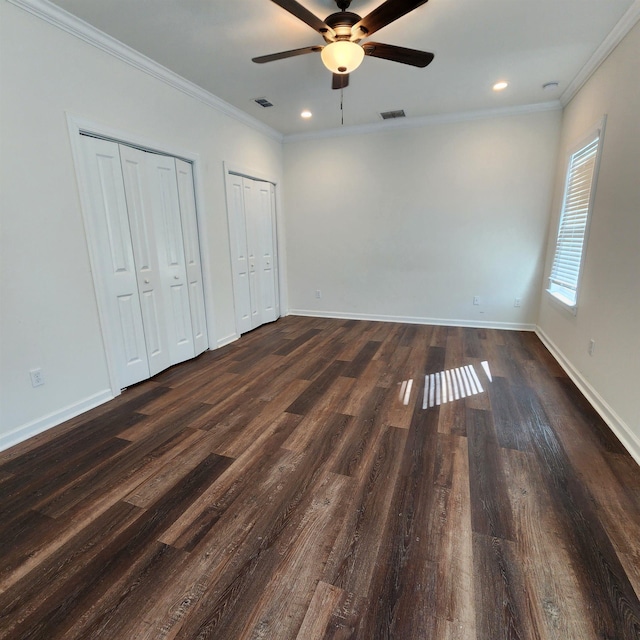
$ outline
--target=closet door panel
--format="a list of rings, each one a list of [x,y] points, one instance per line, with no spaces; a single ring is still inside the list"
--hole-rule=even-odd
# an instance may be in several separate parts
[[[130,368],[143,363],[146,355],[140,348],[144,339],[144,335],[140,333],[139,317],[140,311],[136,293],[130,294],[125,293],[117,296],[118,318],[122,336],[122,345],[124,354],[123,363],[125,367]],[[139,381],[134,378],[131,378],[127,381],[122,381],[126,385]],[[147,371],[141,367],[144,376],[148,377]]]
[[[247,252],[247,238],[245,214],[243,180],[240,176],[229,174],[227,178],[228,216],[234,292],[234,300],[237,330],[241,334],[251,330],[251,299],[249,281],[249,264]]]
[[[177,344],[182,345],[192,342],[192,332],[189,314],[185,314],[185,308],[189,307],[188,294],[188,290],[185,284],[175,284],[170,287],[171,295],[171,307]]]
[[[260,297],[261,299],[259,260],[259,196],[257,182],[251,179],[243,178],[244,208],[245,213],[249,287],[250,297],[251,329],[262,325]]]
[[[140,291],[140,301],[144,323],[145,340],[149,362],[150,374],[152,376],[169,367],[170,363],[163,323],[160,322],[160,318],[164,316],[164,304],[158,302],[158,297],[155,291]]]
[[[81,140],[83,152],[91,228],[91,240],[95,256],[99,263],[97,276],[101,283],[106,324],[103,328],[114,351],[114,360],[118,381],[122,388],[150,377],[142,316],[137,287],[137,280],[118,145],[111,142],[83,136]]]
[[[149,180],[162,291],[164,298],[168,301],[166,323],[171,364],[175,364],[195,356],[188,291],[175,164],[173,158],[148,153]]]
[[[206,317],[204,301],[200,248],[199,240],[192,165],[179,159],[175,159],[181,222],[184,242],[185,265],[187,278],[192,330],[195,354],[203,353],[208,347],[208,339],[206,329]]]
[[[146,152],[120,145],[120,152],[134,256],[136,267],[138,288],[142,312],[150,375],[154,375],[171,365],[166,328],[165,302],[163,298],[160,277],[147,170]]]
[[[257,232],[255,240],[257,244],[256,251],[259,277],[260,281],[260,297],[259,302],[261,319],[262,323],[274,321],[278,318],[276,306],[277,295],[274,262],[275,247],[273,197],[273,184],[259,181],[256,185],[257,193],[257,218],[256,222]]]
[[[280,316],[279,274],[278,261],[278,247],[277,230],[276,207],[276,196],[275,185],[270,184],[271,208],[271,240],[272,262],[272,275],[274,286],[274,301],[275,319],[277,320]]]

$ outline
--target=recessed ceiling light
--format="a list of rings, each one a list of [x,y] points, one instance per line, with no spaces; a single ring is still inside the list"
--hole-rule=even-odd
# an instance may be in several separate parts
[[[493,86],[493,90],[496,91],[501,91],[508,87],[508,82],[504,81],[496,82]]]
[[[312,112],[308,110],[305,110],[300,113],[301,117],[307,119],[312,117]]]

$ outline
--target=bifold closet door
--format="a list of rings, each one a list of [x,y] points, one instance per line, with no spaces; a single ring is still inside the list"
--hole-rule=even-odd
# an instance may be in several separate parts
[[[162,290],[165,304],[166,327],[169,340],[168,345],[171,363],[175,364],[191,358],[195,356],[184,248],[184,244],[175,163],[174,158],[147,153],[149,172],[151,203],[155,225],[158,257]]]
[[[237,329],[240,334],[252,330],[252,299],[249,279],[249,262],[247,244],[247,227],[245,219],[243,178],[229,173],[227,180],[228,214],[234,295],[235,312]]]
[[[90,207],[90,238],[99,264],[97,278],[101,284],[104,323],[119,385],[125,387],[157,373],[168,367],[193,357],[208,348],[192,170],[188,163],[104,140],[83,136],[84,163]]]
[[[246,178],[242,178],[244,209],[247,248],[248,274],[250,297],[251,328],[255,328],[263,323],[261,311],[261,292],[260,271],[257,257],[259,253],[258,202],[258,191],[256,181]]]
[[[183,236],[186,272],[194,348],[196,356],[208,349],[208,341],[203,288],[201,258],[195,197],[195,189],[192,164],[179,159],[175,159],[177,181]]]
[[[274,186],[270,183],[256,180],[232,174],[227,174],[228,212],[236,317],[236,323],[240,334],[244,333],[262,324],[276,320],[279,314],[277,286],[277,260],[275,226],[275,199]]]
[[[140,300],[149,368],[149,374],[152,376],[169,367],[173,362],[168,347],[169,342],[165,309],[156,243],[156,236],[148,171],[148,161],[146,152],[123,145],[119,145],[133,251],[137,275],[137,284]]]
[[[261,323],[272,322],[278,318],[278,302],[276,281],[275,252],[276,241],[275,234],[275,195],[274,184],[255,181],[254,187],[256,194],[254,226],[257,231],[255,239],[255,258],[257,270],[259,274],[259,310]]]
[[[97,266],[93,277],[100,282],[97,290],[99,295],[103,329],[106,335],[106,343],[110,345],[109,356],[113,364],[119,385],[125,387],[148,378],[150,373],[134,255],[119,149],[115,143],[82,135],[83,161],[85,188],[89,206],[90,230],[89,237],[92,247],[92,253]]]

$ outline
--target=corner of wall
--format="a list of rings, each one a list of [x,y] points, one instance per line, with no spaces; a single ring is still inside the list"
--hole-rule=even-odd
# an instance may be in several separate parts
[[[111,400],[115,397],[110,389],[106,389],[102,391],[53,413],[49,414],[27,424],[21,426],[7,434],[0,437],[0,452],[41,433],[102,404]]]
[[[539,325],[536,329],[536,333],[540,339],[587,400],[592,406],[638,464],[640,465],[640,442],[631,429],[606,402],[546,334]]]
[[[234,342],[240,338],[238,334],[234,332],[217,340],[216,348],[220,348]]]

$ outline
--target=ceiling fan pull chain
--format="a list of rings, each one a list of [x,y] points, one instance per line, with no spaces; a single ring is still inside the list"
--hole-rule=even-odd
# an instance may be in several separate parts
[[[341,117],[341,125],[344,125],[344,119],[343,100],[343,88],[340,89],[341,93],[341,99],[340,103]]]

